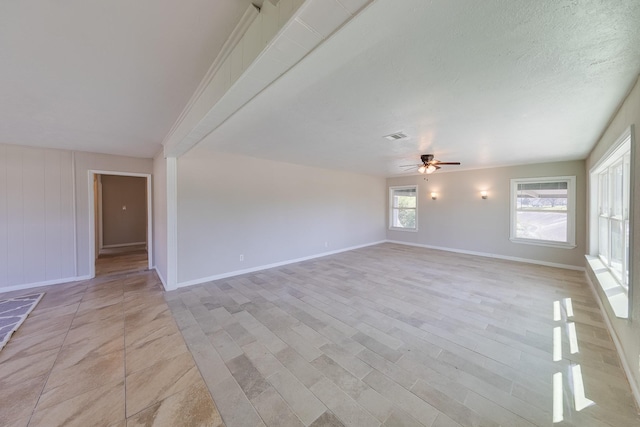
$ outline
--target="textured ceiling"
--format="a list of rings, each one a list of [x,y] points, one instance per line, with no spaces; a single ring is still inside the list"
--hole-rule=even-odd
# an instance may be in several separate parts
[[[200,143],[202,148],[245,154],[256,157],[385,176],[401,174],[400,164],[417,163],[421,153],[433,153],[442,161],[462,161],[461,169],[585,158],[640,71],[640,2],[634,0],[612,2],[467,0],[454,2],[443,0],[376,0],[343,28],[245,106]],[[402,130],[410,138],[391,142],[381,137]]]
[[[162,141],[193,93],[225,41],[250,4],[251,0],[135,0],[89,0],[53,1],[49,0],[15,1],[0,1],[0,143],[18,144],[147,157],[151,157],[160,150]]]

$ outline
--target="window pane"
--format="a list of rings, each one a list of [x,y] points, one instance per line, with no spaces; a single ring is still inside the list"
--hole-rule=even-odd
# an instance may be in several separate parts
[[[624,188],[623,181],[623,170],[622,161],[611,168],[612,190],[612,214],[617,217],[621,218],[623,211],[623,192]]]
[[[568,225],[567,216],[567,212],[546,210],[519,210],[517,213],[516,238],[535,239],[560,242],[566,242]]]
[[[608,175],[607,170],[599,175],[599,181],[600,185],[599,198],[598,203],[599,201],[600,210],[599,215],[609,215],[608,198]]]
[[[393,219],[392,226],[400,228],[416,228],[416,209],[393,209]]]
[[[599,217],[599,255],[605,262],[608,266],[609,258],[609,252],[608,248],[609,244],[609,222],[608,218]]]
[[[628,286],[629,280],[629,263],[630,259],[629,258],[630,252],[629,248],[630,240],[630,233],[629,220],[624,220],[624,229],[625,229],[624,233],[625,237],[624,258],[625,262],[624,263],[625,269],[623,279],[623,285]]]
[[[520,183],[517,187],[517,196],[516,205],[518,210],[535,211],[567,211],[568,199],[568,182],[542,182],[540,183]]]
[[[610,222],[611,251],[610,256],[610,266],[612,270],[618,278],[622,278],[622,265],[624,254],[624,241],[625,237],[623,233],[623,221],[611,219]]]
[[[393,190],[393,207],[408,208],[416,208],[416,189],[400,189],[398,190]]]

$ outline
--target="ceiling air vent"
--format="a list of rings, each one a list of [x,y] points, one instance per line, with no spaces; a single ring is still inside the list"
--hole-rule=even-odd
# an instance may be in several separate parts
[[[397,132],[399,133],[396,133],[384,136],[385,139],[392,141],[398,140],[402,139],[407,138],[407,135],[401,132]]]

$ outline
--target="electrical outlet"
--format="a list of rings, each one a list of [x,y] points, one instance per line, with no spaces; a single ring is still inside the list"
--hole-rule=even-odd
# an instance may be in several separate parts
[[[325,248],[328,247],[328,243],[326,240],[324,246],[325,244]]]
[[[244,256],[245,255],[241,254],[239,256],[239,261],[242,261],[240,262],[244,261]]]

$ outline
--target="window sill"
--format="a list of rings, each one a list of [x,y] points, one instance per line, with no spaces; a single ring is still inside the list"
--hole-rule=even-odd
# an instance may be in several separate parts
[[[514,243],[531,245],[549,247],[563,249],[572,249],[576,248],[576,244],[562,243],[557,243],[549,241],[541,241],[525,239],[517,238],[510,238],[510,241]]]
[[[619,283],[598,257],[586,255],[587,262],[596,279],[597,285],[601,288],[607,299],[616,317],[622,319],[628,319],[629,311],[629,302],[627,290]]]
[[[418,231],[416,227],[415,229],[403,228],[389,227],[389,230],[392,231],[412,232],[416,232]]]

